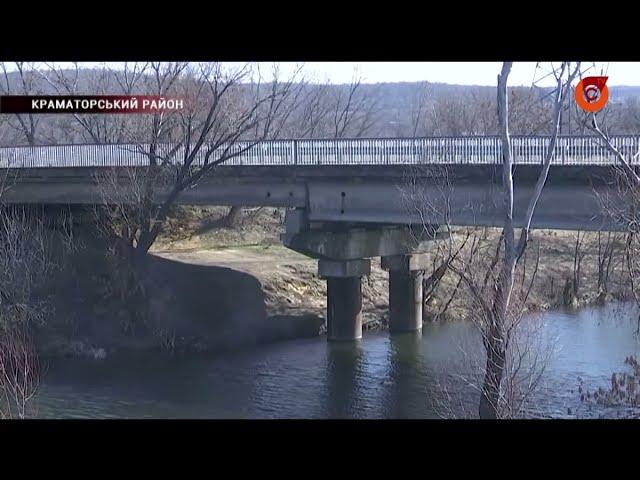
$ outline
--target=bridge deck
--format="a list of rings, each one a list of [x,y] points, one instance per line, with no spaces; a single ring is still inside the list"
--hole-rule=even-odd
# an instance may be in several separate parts
[[[284,166],[454,164],[498,165],[502,162],[501,142],[498,137],[470,137],[449,137],[369,139],[275,140],[256,143],[240,142],[228,147],[233,156],[224,164],[230,166],[246,166],[271,165]],[[0,148],[0,168],[87,167],[112,167],[143,166],[148,164],[149,145],[123,144],[87,145],[70,145]],[[593,136],[567,136],[558,138],[553,159],[553,165],[610,165],[616,162],[614,155]],[[531,165],[540,164],[549,142],[549,137],[525,137],[513,136],[514,164]],[[626,155],[633,156],[640,149],[640,136],[616,136],[611,138],[614,145]],[[158,146],[159,155],[170,163],[180,163],[185,153],[184,147],[177,148],[175,144],[163,144]],[[203,164],[205,152],[204,147],[197,156],[195,164]],[[219,159],[225,147],[216,149],[210,160]],[[639,157],[631,163],[640,164]]]
[[[235,156],[200,181],[197,185],[182,192],[177,201],[183,204],[270,206],[306,209],[309,221],[384,224],[442,223],[447,220],[456,225],[501,225],[503,221],[501,183],[501,145],[497,137],[270,141],[257,144],[237,144],[233,146]],[[113,167],[142,167],[149,164],[142,145],[68,145],[63,146],[0,148],[0,166],[7,175],[2,198],[3,203],[52,205],[61,204],[85,205],[105,202],[98,174]],[[532,228],[554,228],[604,230],[622,228],[603,209],[600,199],[616,198],[619,194],[612,182],[615,156],[592,137],[561,137],[557,143],[552,171],[536,209]],[[514,223],[521,226],[549,137],[515,137],[513,144],[515,162]],[[613,142],[626,156],[638,152],[640,137],[613,137]],[[162,145],[160,149],[168,162],[179,163],[183,152],[174,145]],[[125,192],[130,184],[129,169],[119,168],[120,188]],[[430,212],[416,211],[416,205],[430,206]],[[616,199],[619,205],[626,205],[625,199]],[[167,192],[159,191],[158,199]]]

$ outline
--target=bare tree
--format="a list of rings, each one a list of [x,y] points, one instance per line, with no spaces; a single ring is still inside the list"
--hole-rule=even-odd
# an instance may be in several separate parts
[[[497,125],[495,117],[495,100],[489,96],[489,91],[482,89],[472,89],[459,96],[450,95],[437,97],[431,112],[429,122],[429,129],[432,134],[438,136],[485,135],[495,135],[497,131]]]
[[[28,328],[23,325],[9,324],[2,323],[0,327],[0,419],[17,418],[25,418],[33,413],[32,404],[39,387],[41,374],[39,360],[32,340],[28,332]]]
[[[483,319],[482,326],[486,360],[484,377],[479,406],[479,414],[481,418],[498,418],[501,413],[501,400],[504,395],[502,387],[509,345],[513,333],[522,318],[514,310],[511,301],[513,290],[515,269],[523,254],[527,245],[534,212],[546,182],[553,157],[560,124],[560,114],[572,81],[578,72],[579,63],[570,72],[571,66],[568,62],[563,62],[559,68],[554,70],[556,85],[550,140],[546,150],[542,167],[532,195],[529,201],[518,241],[515,240],[515,228],[513,222],[513,201],[514,195],[512,150],[509,129],[509,114],[507,82],[512,66],[511,62],[505,62],[498,78],[497,103],[503,156],[502,176],[504,224],[502,231],[504,246],[500,270],[492,285],[491,295],[488,299],[480,294],[476,297]],[[477,287],[472,280],[466,279],[471,289],[477,291]]]
[[[640,129],[640,100],[636,97],[630,97],[625,100],[620,113],[620,133],[636,134]]]
[[[413,95],[411,103],[411,137],[427,136],[430,132],[430,127],[428,124],[428,117],[429,109],[432,99],[431,87],[426,83],[424,83],[419,85]]]
[[[584,250],[584,234],[579,229],[576,233],[576,241],[575,246],[573,250],[573,295],[577,298],[580,292],[581,277],[582,265],[582,261],[586,252]]]
[[[331,100],[331,136],[334,138],[343,138],[348,137],[355,138],[364,136],[373,126],[376,120],[375,113],[377,106],[375,99],[363,92],[362,79],[355,73],[354,78],[350,84],[346,86],[340,86],[330,90],[334,94]]]
[[[9,134],[9,127],[7,119],[4,115],[0,115],[0,146],[6,146],[11,145],[13,140]]]
[[[286,136],[293,138],[355,138],[364,136],[371,131],[377,120],[378,105],[376,99],[371,93],[372,87],[367,87],[362,84],[362,80],[355,71],[351,84],[343,85],[315,84],[303,79],[299,80],[295,93],[292,97],[293,108],[287,110],[288,114],[284,116],[286,121],[283,130]]]
[[[564,62],[552,72],[556,81],[553,99],[549,143],[546,148],[541,169],[525,212],[523,224],[517,239],[513,218],[514,189],[513,178],[513,161],[510,131],[510,114],[507,82],[511,69],[511,62],[505,62],[498,78],[497,98],[498,124],[503,156],[502,170],[503,225],[498,241],[493,249],[480,237],[474,235],[466,250],[467,255],[458,255],[456,261],[450,263],[449,268],[461,278],[467,297],[467,311],[471,319],[478,327],[486,359],[482,368],[482,381],[478,383],[480,395],[478,410],[479,418],[504,418],[522,411],[521,392],[516,395],[512,380],[524,374],[521,368],[523,355],[515,350],[515,340],[519,335],[525,307],[538,267],[538,255],[533,271],[526,272],[526,253],[534,213],[547,179],[559,131],[562,107],[570,93],[571,83],[578,73],[579,66]],[[517,268],[522,268],[522,280],[519,288],[515,289]],[[528,380],[540,377],[529,370]],[[529,381],[530,386],[536,385],[536,381]]]
[[[40,289],[54,266],[51,256],[50,239],[41,221],[33,218],[22,209],[10,209],[2,206],[0,201],[0,418],[24,418],[38,388],[40,372],[38,359],[30,333],[33,328],[44,324],[49,310],[47,301],[42,297]]]
[[[3,76],[2,82],[0,82],[0,94],[5,95],[36,95],[41,92],[37,85],[37,75],[33,64],[22,62],[14,62],[15,72],[11,73],[8,69],[6,62],[0,63]],[[36,145],[38,128],[40,121],[37,115],[29,114],[12,114],[13,121],[8,121],[8,125],[16,131],[25,140],[28,145]]]
[[[37,393],[42,373],[32,333],[37,329],[45,327],[52,313],[52,307],[48,293],[48,283],[64,262],[66,258],[76,247],[70,217],[64,213],[60,215],[48,214],[34,207],[7,205],[3,203],[3,193],[12,179],[5,171],[0,179],[0,418],[24,418],[33,414],[33,401]]]
[[[136,116],[136,124],[125,124],[126,119],[121,119],[114,124],[108,124],[103,115],[98,119],[77,115],[76,120],[91,140],[100,143],[108,143],[125,139],[133,144],[132,153],[145,157],[146,165],[139,167],[135,175],[129,175],[125,183],[138,182],[132,187],[136,193],[135,215],[129,214],[125,223],[129,229],[127,240],[137,253],[144,255],[155,241],[168,214],[182,192],[194,186],[217,167],[252,148],[259,142],[279,135],[299,93],[300,84],[295,82],[301,69],[296,70],[290,79],[281,81],[275,68],[271,79],[267,84],[259,77],[255,79],[250,64],[234,70],[218,63],[203,63],[197,64],[152,62],[147,65],[133,67],[122,72],[110,72],[109,79],[115,78],[115,84],[109,84],[109,80],[100,80],[118,93],[130,93],[142,89],[147,94],[183,97],[187,105],[183,111]],[[79,77],[51,66],[50,72],[44,76],[58,89],[70,93],[80,91]]]
[[[581,278],[582,262],[586,253],[584,246],[584,233],[580,231],[576,231],[576,240],[574,245],[573,258],[573,276],[571,286],[571,297],[570,304],[577,304],[581,285]],[[564,302],[567,303],[567,297]]]
[[[605,241],[602,237],[605,236],[600,230],[597,234],[597,258],[598,272],[597,285],[599,301],[603,302],[609,292],[609,283],[612,264],[618,250],[616,247],[619,242],[620,235],[616,232],[607,232]]]
[[[448,418],[473,417],[478,414],[478,403],[470,404],[470,392],[476,393],[481,398],[485,389],[486,358],[486,346],[490,341],[487,326],[492,319],[487,317],[487,311],[481,299],[486,298],[490,300],[494,294],[496,281],[500,274],[503,251],[503,240],[492,235],[484,238],[482,229],[468,229],[464,238],[458,238],[456,242],[465,242],[466,246],[449,266],[450,271],[456,273],[459,279],[454,288],[457,294],[457,302],[461,315],[475,327],[458,340],[458,357],[448,367],[447,375],[437,379],[439,394],[434,396],[434,407],[439,415]],[[525,252],[515,271],[514,277],[518,277],[511,298],[508,324],[513,327],[510,333],[509,344],[505,351],[505,358],[498,414],[498,418],[514,418],[537,415],[535,397],[555,348],[554,340],[543,335],[544,318],[527,310],[529,296],[537,276],[540,254],[539,242],[533,257]]]
[[[598,141],[612,153],[616,161],[612,168],[614,179],[613,185],[617,191],[610,197],[600,198],[602,206],[606,214],[613,218],[614,222],[625,230],[625,266],[631,293],[636,304],[640,306],[640,241],[639,234],[640,218],[637,214],[640,210],[640,176],[634,163],[640,156],[640,145],[637,145],[638,150],[634,152],[618,148],[613,142],[607,129],[600,126],[597,113],[593,113],[583,116],[583,123],[589,130],[595,133]],[[639,315],[637,332],[640,333],[640,317]]]
[[[36,293],[53,266],[49,245],[50,238],[41,220],[32,216],[22,208],[11,208],[4,206],[0,215],[0,270],[2,274],[0,278],[0,310],[5,317],[21,323],[42,323],[43,316],[46,311],[44,303],[38,299]]]
[[[261,141],[278,135],[282,124],[278,122],[278,116],[286,113],[288,98],[296,93],[295,77],[281,83],[276,76],[265,89],[258,83],[249,98],[239,90],[239,83],[248,73],[246,69],[226,74],[219,65],[201,65],[199,78],[194,87],[197,99],[209,98],[205,108],[199,107],[181,114],[172,134],[175,144],[165,157],[158,154],[158,146],[162,133],[163,119],[155,117],[151,131],[152,141],[147,149],[142,149],[152,168],[170,165],[171,159],[181,149],[182,156],[173,167],[174,175],[172,185],[163,202],[155,208],[151,205],[150,195],[146,196],[145,209],[152,212],[143,216],[151,220],[141,229],[136,248],[146,252],[159,234],[161,225],[178,196],[182,191],[195,185],[218,166],[248,150]],[[244,138],[249,141],[235,149]],[[160,72],[161,66],[152,66],[155,70]],[[246,135],[253,131],[254,135],[248,139]]]
[[[330,112],[329,97],[330,86],[326,84],[313,85],[309,84],[304,90],[305,94],[300,104],[298,113],[293,122],[291,138],[318,138],[324,135],[325,126],[327,125]]]
[[[59,67],[55,64],[46,64],[47,68],[39,73],[40,77],[59,95],[78,95],[82,94],[103,95],[129,95],[146,93],[146,88],[150,82],[151,69],[148,62],[125,62],[119,70],[106,67],[94,69],[84,69],[76,61],[71,69]],[[72,138],[79,135],[81,141],[91,143],[101,144],[134,142],[140,139],[141,129],[146,122],[138,116],[132,115],[116,115],[82,114],[72,113],[72,117],[79,131],[66,132]],[[183,63],[172,64],[174,68],[173,73],[177,76],[187,65]]]
[[[501,388],[503,392],[499,419],[507,419],[539,417],[544,415],[538,403],[538,393],[544,384],[546,370],[553,356],[557,351],[554,339],[544,339],[545,322],[541,315],[533,314],[514,331],[510,340],[510,346],[506,354],[504,377]],[[484,364],[480,361],[485,341],[481,331],[473,330],[471,335],[460,340],[458,345],[459,359],[447,368],[455,374],[437,380],[438,388],[442,395],[434,397],[434,405],[439,416],[446,418],[473,418],[477,416],[477,405],[470,402],[469,390],[482,396],[483,375]]]
[[[475,135],[498,135],[499,127],[495,113],[497,106],[495,97],[491,91],[482,87],[474,87],[462,94],[457,94],[442,95],[436,98],[431,111],[427,130],[430,134],[448,136]],[[542,89],[532,86],[531,88],[515,87],[509,89],[509,118],[510,132],[519,135],[538,135],[546,133],[553,111],[553,92],[549,93]],[[563,111],[567,109],[563,105]]]
[[[510,93],[509,125],[512,132],[519,135],[539,135],[547,133],[549,123],[552,119],[554,105],[553,100],[554,91],[545,94],[542,90],[533,86],[530,88],[513,88]],[[568,96],[560,110],[560,117],[561,121],[558,132],[561,133],[563,112],[566,108],[566,104],[571,101],[572,96]]]
[[[452,97],[438,97],[431,113],[430,123],[433,127],[433,134],[437,136],[455,136],[475,134],[479,126],[475,119],[474,111],[478,110],[476,107],[467,103],[464,98]]]
[[[45,323],[49,310],[47,301],[43,299],[39,291],[54,266],[50,253],[49,237],[41,221],[32,218],[22,209],[8,209],[4,207],[0,212],[0,418],[24,418],[29,414],[31,405],[38,388],[41,374],[38,357],[30,332],[35,327],[41,326]]]

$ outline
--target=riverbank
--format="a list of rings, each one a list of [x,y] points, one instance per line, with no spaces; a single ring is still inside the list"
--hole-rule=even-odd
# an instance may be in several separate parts
[[[265,297],[261,284],[255,277],[242,271],[218,265],[189,264],[151,254],[136,260],[125,252],[115,253],[113,244],[88,225],[74,231],[74,247],[69,251],[53,241],[51,268],[33,301],[46,307],[41,321],[33,324],[33,336],[39,355],[44,358],[59,357],[77,357],[102,360],[115,354],[131,352],[160,351],[172,354],[230,350],[287,339],[318,336],[322,327],[323,317],[300,311],[295,316],[282,312],[267,313]]]
[[[278,319],[302,317],[301,323],[320,317],[323,324],[318,334],[325,333],[324,319],[326,314],[326,282],[317,276],[317,261],[286,248],[281,243],[279,234],[283,233],[284,209],[271,208],[245,209],[237,226],[230,228],[215,227],[227,213],[228,209],[223,207],[188,207],[171,219],[164,235],[160,237],[152,249],[152,253],[163,258],[195,265],[222,266],[249,274],[256,278],[262,286],[268,315]],[[363,298],[363,329],[368,330],[385,329],[388,319],[388,296],[387,273],[381,269],[379,259],[373,259],[371,275],[363,280],[362,286]]]
[[[240,245],[236,247],[217,247],[204,250],[190,249],[155,250],[154,254],[162,258],[193,265],[214,266],[224,267],[249,274],[260,282],[264,295],[268,315],[274,317],[314,316],[324,318],[326,311],[326,282],[317,276],[317,261],[292,251],[281,245],[268,244],[266,245]],[[387,273],[380,268],[379,260],[373,260],[372,264],[371,275],[363,280],[362,286],[363,298],[363,328],[367,330],[384,328],[386,324],[388,306]]]
[[[110,247],[89,235],[80,235],[83,246],[62,262],[65,268],[53,281],[48,293],[52,303],[52,315],[40,331],[40,349],[46,355],[102,359],[118,351],[162,350],[175,353],[226,350],[290,339],[319,336],[323,333],[326,310],[326,282],[317,277],[317,261],[283,247],[278,236],[283,232],[284,211],[277,209],[248,209],[243,212],[238,226],[222,227],[227,208],[215,207],[178,208],[139,271],[129,273],[126,265],[114,263],[107,253]],[[536,273],[525,307],[530,311],[577,308],[623,298],[627,295],[620,244],[613,242],[611,261],[603,262],[604,240],[596,241],[595,234],[583,235],[576,245],[575,232],[535,231],[522,268],[516,274],[516,289],[528,288],[532,274]],[[460,320],[467,317],[469,305],[456,275],[448,271],[425,300],[423,322]],[[362,280],[364,330],[385,330],[388,325],[388,274],[380,268],[379,259],[373,259],[371,274]],[[498,239],[498,229],[488,229],[478,233],[480,242],[484,242],[486,256],[494,252]],[[430,276],[442,260],[445,243],[430,252],[433,267],[425,273]],[[607,265],[607,294],[598,286],[603,264]],[[464,240],[464,232],[456,232],[451,245],[454,250]],[[573,282],[576,277],[579,283],[576,296]]]
[[[228,209],[220,207],[207,208],[186,208],[183,215],[174,217],[170,235],[163,236],[153,248],[153,253],[164,258],[196,265],[215,265],[224,266],[247,273],[258,279],[264,292],[268,313],[293,315],[303,310],[324,318],[326,308],[326,283],[317,277],[317,262],[282,246],[278,237],[283,231],[284,212],[280,209],[255,209],[246,211],[243,218],[235,228],[202,228],[216,223],[215,219],[223,217]],[[542,230],[532,232],[530,244],[519,279],[521,289],[528,286],[535,271],[535,277],[526,304],[526,310],[575,309],[631,298],[624,272],[622,237],[592,232],[584,233],[565,231]],[[380,268],[379,259],[372,259],[371,276],[363,278],[363,323],[366,330],[387,328],[388,323],[388,274]],[[426,301],[424,308],[424,322],[436,319],[455,320],[464,316],[467,306],[462,290],[457,288],[458,278],[451,272],[447,272]],[[480,240],[493,249],[499,240],[499,229],[486,229],[479,234]],[[434,269],[438,267],[444,245],[430,253]],[[462,243],[466,234],[461,230],[454,233],[453,248]],[[425,272],[427,277],[434,270]]]

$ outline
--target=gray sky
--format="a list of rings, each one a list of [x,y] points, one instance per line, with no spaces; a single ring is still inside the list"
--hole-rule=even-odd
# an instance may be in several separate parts
[[[501,66],[501,62],[305,62],[304,67],[307,76],[317,82],[349,83],[357,71],[364,83],[395,82],[409,82],[424,81],[457,84],[494,86]],[[640,62],[583,62],[583,68],[592,67],[587,74],[597,74],[603,72],[609,76],[608,85],[640,85]],[[553,77],[544,78],[547,73],[551,71],[551,62],[541,62],[537,67],[535,62],[515,62],[509,80],[509,85],[531,85],[535,80],[537,85],[550,87],[553,83]],[[283,75],[293,71],[297,64],[292,62],[280,62],[280,67]],[[268,77],[272,64],[268,62],[259,62],[262,74]],[[96,62],[82,64],[88,67],[102,65]],[[119,63],[111,63],[110,65],[117,68]],[[243,65],[236,63],[228,63],[232,66]]]

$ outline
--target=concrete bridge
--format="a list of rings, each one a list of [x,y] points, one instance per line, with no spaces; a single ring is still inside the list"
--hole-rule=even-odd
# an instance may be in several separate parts
[[[501,168],[502,154],[498,137],[310,140],[283,140],[262,142],[255,145],[240,142],[231,148],[236,155],[179,197],[178,203],[191,204],[288,207],[283,242],[287,247],[319,259],[319,274],[328,281],[327,323],[329,339],[352,339],[361,337],[361,277],[369,273],[371,257],[382,257],[382,266],[390,272],[390,326],[393,331],[418,331],[422,324],[422,272],[427,268],[425,252],[442,233],[442,224],[465,226],[502,226]],[[2,202],[17,204],[78,205],[102,203],[105,198],[99,180],[104,172],[116,169],[122,188],[131,183],[131,172],[148,164],[145,145],[76,145],[0,148],[0,171],[6,179]],[[615,157],[593,137],[559,137],[555,150],[550,175],[533,220],[533,228],[612,230],[620,228],[602,207],[602,198],[614,199],[618,191],[612,186]],[[514,203],[514,224],[520,226],[549,141],[547,137],[515,137],[513,141],[515,198]],[[640,145],[640,136],[614,136],[613,142],[624,154],[636,154]],[[177,163],[184,152],[173,145],[160,145],[159,152],[171,163]]]

